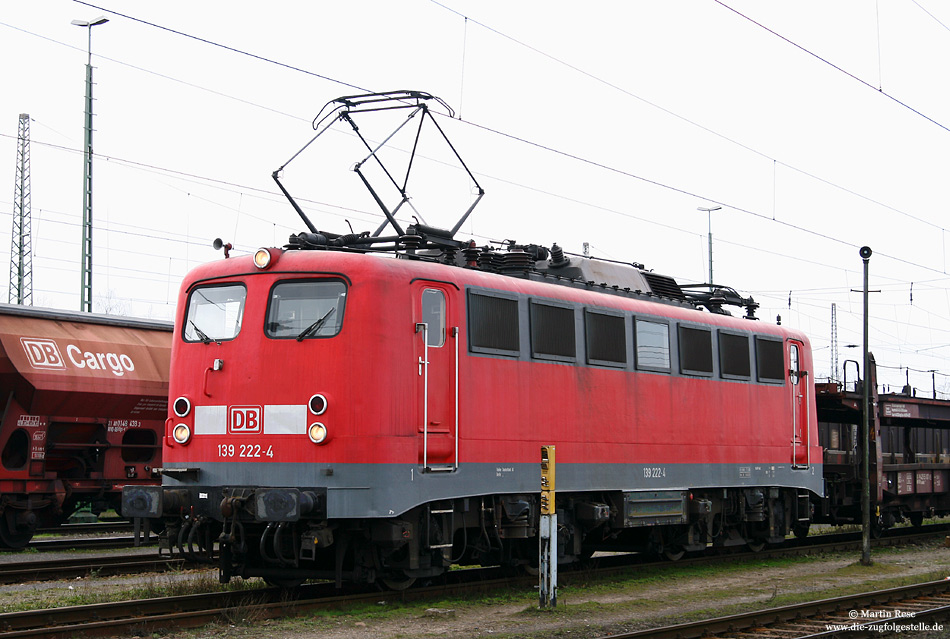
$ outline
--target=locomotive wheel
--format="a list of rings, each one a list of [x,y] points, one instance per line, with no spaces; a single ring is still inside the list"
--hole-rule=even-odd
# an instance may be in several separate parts
[[[383,590],[400,591],[404,591],[411,587],[416,581],[416,577],[410,577],[403,572],[399,571],[395,571],[377,579],[377,583]]]
[[[809,532],[810,526],[810,521],[809,523],[795,524],[793,527],[793,532],[796,538],[801,539],[807,538]]]
[[[766,546],[766,542],[759,540],[748,540],[747,544],[750,550],[755,553],[761,552]]]
[[[664,547],[663,552],[664,557],[670,561],[678,561],[684,556],[686,551],[682,546],[678,545],[674,545],[670,546]]]
[[[290,578],[268,577],[263,577],[264,581],[270,586],[286,589],[293,589],[298,587],[307,580],[303,578]]]

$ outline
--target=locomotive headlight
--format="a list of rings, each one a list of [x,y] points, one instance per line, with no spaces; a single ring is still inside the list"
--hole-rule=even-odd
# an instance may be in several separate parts
[[[325,442],[327,435],[327,429],[321,422],[316,422],[311,424],[308,430],[308,435],[312,442],[319,444]]]
[[[271,253],[265,248],[259,248],[254,255],[254,263],[257,268],[264,269],[271,263]]]
[[[190,440],[191,434],[190,428],[186,424],[180,423],[175,426],[172,434],[175,441],[180,444],[186,444]]]
[[[178,397],[173,404],[173,410],[176,416],[183,418],[189,414],[191,409],[191,402],[185,397]]]
[[[311,413],[316,416],[321,415],[325,412],[328,406],[328,402],[325,396],[321,394],[315,394],[309,399],[308,406]]]

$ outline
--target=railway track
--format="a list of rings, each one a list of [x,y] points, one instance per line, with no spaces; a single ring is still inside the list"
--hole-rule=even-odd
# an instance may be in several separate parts
[[[418,601],[437,598],[459,592],[489,591],[523,582],[524,578],[511,579],[503,577],[484,579],[484,570],[454,571],[439,585],[383,594],[373,588],[349,589],[341,592],[329,583],[311,584],[300,587],[292,593],[279,588],[268,588],[188,595],[75,606],[0,614],[0,639],[43,636],[50,638],[71,637],[77,634],[117,634],[132,630],[145,633],[168,627],[185,628],[201,626],[221,618],[234,620],[271,618],[378,602],[380,598]]]
[[[0,639],[19,637],[67,637],[77,633],[98,634],[117,634],[132,630],[141,633],[172,626],[180,628],[200,626],[221,618],[233,621],[244,619],[263,619],[378,602],[382,594],[374,589],[350,589],[340,592],[330,584],[307,584],[291,594],[278,588],[260,588],[247,590],[200,594],[0,614]],[[407,601],[433,600],[464,593],[470,595],[508,587],[530,588],[536,585],[537,577],[507,576],[501,569],[456,570],[448,574],[436,584],[383,595],[388,599]],[[806,619],[808,610],[800,605],[785,612],[768,611],[764,617],[755,613],[726,618],[732,626],[719,619],[628,635],[632,637],[699,637],[715,628],[734,632],[753,627],[752,634],[723,636],[747,638],[770,636],[757,630],[764,624],[786,619]],[[776,556],[856,549],[861,541],[852,539],[739,555],[724,555],[684,559],[681,564],[700,564]],[[604,577],[629,573],[630,569],[647,570],[654,566],[669,566],[669,562],[631,564],[633,558],[623,555],[602,557],[575,574]],[[50,562],[44,569],[25,567],[24,576],[31,570],[38,579],[63,569]],[[137,570],[132,563],[123,567],[122,558],[115,558],[112,564],[99,569],[117,574],[124,570]],[[849,597],[832,600],[839,609],[858,609]],[[945,592],[950,591],[950,582],[938,582],[943,586],[931,586]],[[163,562],[170,566],[167,559],[141,558],[155,561],[154,567]],[[934,531],[909,537],[933,538]],[[572,572],[566,570],[561,573],[566,582],[572,578]],[[860,603],[860,610],[872,610],[869,603]],[[827,602],[815,609],[827,611],[831,604]],[[876,540],[877,545],[900,540]],[[75,570],[89,569],[78,565],[81,560],[76,560]],[[642,634],[650,632],[665,632],[669,634]],[[848,634],[849,639],[861,635]],[[950,605],[950,599],[941,605]]]
[[[0,564],[0,584],[12,584],[28,582],[69,579],[88,576],[110,576],[145,573],[165,572],[192,566],[182,558],[164,558],[149,556],[123,556],[87,557],[19,562],[7,564]]]
[[[125,520],[116,520],[114,521],[104,521],[89,523],[69,523],[51,528],[42,528],[37,530],[37,534],[46,535],[96,534],[106,532],[131,532],[133,529],[132,523]]]
[[[378,591],[354,591],[341,595],[329,584],[317,584],[300,588],[294,597],[278,588],[211,593],[77,606],[63,608],[0,614],[0,637],[7,639],[26,637],[70,637],[79,633],[93,634],[146,633],[172,626],[179,628],[197,627],[222,618],[232,621],[260,620],[377,602],[381,596]],[[950,616],[950,581],[944,580],[805,603],[654,629],[611,635],[613,639],[690,639],[704,637],[727,639],[830,637],[845,632],[849,638],[880,635],[886,624],[927,624],[931,627]],[[396,598],[406,602],[438,599],[454,593],[489,592],[521,583],[527,580],[503,578],[470,580],[464,575],[455,575],[455,582],[387,594],[387,598]]]
[[[41,552],[51,551],[76,550],[134,548],[134,536],[111,536],[109,537],[81,537],[69,538],[35,539],[29,544],[28,548]],[[154,545],[158,542],[153,536],[149,541],[145,542],[141,545]]]
[[[611,639],[692,639],[716,637],[722,639],[763,639],[768,638],[797,639],[840,636],[849,638],[891,636],[886,633],[906,633],[910,635],[950,628],[945,622],[950,618],[950,580],[931,582],[833,598],[659,628],[610,635]]]

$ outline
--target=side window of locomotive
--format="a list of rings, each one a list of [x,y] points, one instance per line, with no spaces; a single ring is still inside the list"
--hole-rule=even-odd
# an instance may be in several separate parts
[[[422,322],[427,325],[427,345],[431,347],[441,347],[445,344],[446,324],[445,318],[446,312],[446,305],[444,293],[436,289],[425,289],[421,295],[422,315]]]
[[[639,370],[652,370],[668,372],[670,368],[670,347],[669,328],[668,324],[636,318],[635,324],[636,364]]]
[[[241,284],[198,287],[190,293],[183,330],[183,339],[187,342],[201,342],[208,343],[212,341],[229,340],[235,338],[240,333],[247,289]]]
[[[681,373],[708,375],[713,374],[712,335],[711,330],[684,326],[679,326],[679,339],[680,369]]]
[[[723,378],[734,378],[749,379],[751,375],[751,370],[749,340],[748,336],[719,332],[719,348],[720,370]]]
[[[536,301],[530,301],[531,348],[533,357],[541,359],[552,359],[560,361],[576,361],[576,349],[574,309]]]
[[[587,340],[587,363],[621,367],[627,364],[627,327],[623,315],[610,315],[589,310],[584,313],[584,324]]]
[[[755,341],[757,376],[758,381],[784,383],[785,375],[783,341],[756,336]]]
[[[520,355],[519,313],[518,299],[468,291],[468,329],[470,351],[475,352],[514,356]]]
[[[608,366],[621,367],[626,364],[627,359],[625,318],[621,315],[614,315],[587,310],[585,314],[585,328],[588,363]]]
[[[798,385],[800,379],[799,352],[798,346],[794,344],[790,344],[789,355],[789,379],[793,385]]]
[[[346,286],[340,280],[294,280],[279,282],[272,289],[269,301],[265,325],[265,334],[271,338],[292,338],[300,341],[304,339],[333,337],[339,333],[342,327],[346,297]]]

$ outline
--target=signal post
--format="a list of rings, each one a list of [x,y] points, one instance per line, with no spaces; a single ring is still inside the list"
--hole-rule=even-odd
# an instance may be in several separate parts
[[[539,608],[556,607],[557,593],[557,519],[555,497],[555,445],[541,446],[541,489],[540,512],[539,551]]]

